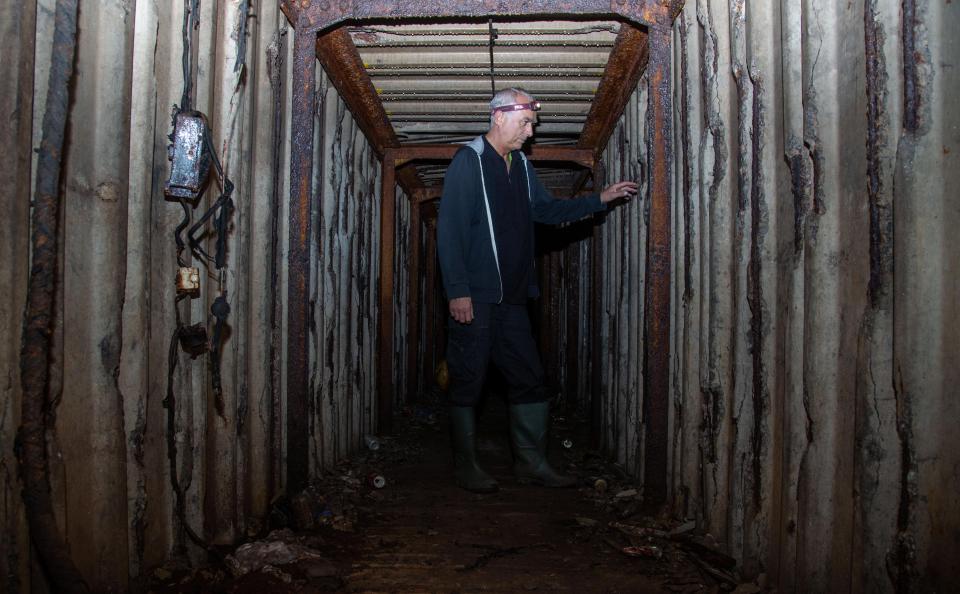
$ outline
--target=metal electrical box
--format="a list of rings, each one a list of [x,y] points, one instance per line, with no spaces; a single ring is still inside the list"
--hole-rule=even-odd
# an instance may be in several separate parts
[[[175,115],[175,123],[168,157],[171,162],[170,176],[165,186],[166,197],[195,199],[201,192],[208,176],[212,156],[208,148],[210,129],[203,114],[195,111],[183,111]]]

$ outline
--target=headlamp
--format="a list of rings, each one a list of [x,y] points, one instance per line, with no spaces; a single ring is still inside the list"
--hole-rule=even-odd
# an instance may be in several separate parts
[[[533,101],[526,103],[521,103],[498,106],[492,109],[492,112],[507,112],[527,110],[534,111],[538,111],[541,109],[541,105],[539,101]]]

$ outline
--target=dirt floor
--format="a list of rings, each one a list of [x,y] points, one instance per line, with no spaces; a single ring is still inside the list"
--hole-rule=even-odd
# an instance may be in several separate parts
[[[480,422],[479,450],[482,464],[501,483],[499,493],[477,496],[453,485],[447,419],[442,406],[409,407],[396,419],[397,435],[381,440],[379,448],[343,463],[292,501],[277,501],[270,521],[277,529],[232,551],[222,564],[188,572],[159,568],[152,573],[151,592],[454,592],[704,592],[735,591],[742,594],[762,591],[755,584],[737,584],[734,560],[720,552],[710,536],[697,532],[693,522],[643,515],[642,489],[587,448],[583,424],[555,417],[550,458],[580,478],[580,487],[552,489],[519,485],[511,476],[506,406],[497,399],[489,399]],[[374,485],[377,475],[386,481],[380,489]]]

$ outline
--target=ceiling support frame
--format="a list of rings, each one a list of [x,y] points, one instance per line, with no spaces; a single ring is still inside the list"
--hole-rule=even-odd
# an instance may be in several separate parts
[[[645,386],[645,499],[653,506],[666,503],[668,482],[667,454],[669,398],[670,279],[671,134],[672,101],[670,85],[672,22],[682,6],[683,0],[533,0],[519,4],[502,0],[481,3],[470,0],[451,0],[437,7],[414,0],[395,0],[391,2],[294,0],[280,0],[280,7],[294,27],[293,102],[291,149],[288,319],[287,404],[287,492],[294,492],[305,485],[309,474],[307,408],[309,389],[308,359],[310,211],[315,98],[315,64],[319,54],[318,33],[346,21],[384,18],[526,16],[576,15],[586,17],[613,17],[648,29],[648,155],[650,218],[645,304],[647,337],[643,355]],[[387,140],[382,143],[384,157],[381,230],[379,306],[378,410],[381,427],[389,426],[393,402],[393,328],[392,305],[393,288],[394,206],[397,150],[399,143]],[[382,134],[369,122],[357,122],[373,129],[373,139]],[[599,155],[603,146],[583,147]],[[607,135],[595,133],[598,144]],[[331,41],[342,43],[343,37],[332,37]],[[415,188],[407,188],[413,197]]]

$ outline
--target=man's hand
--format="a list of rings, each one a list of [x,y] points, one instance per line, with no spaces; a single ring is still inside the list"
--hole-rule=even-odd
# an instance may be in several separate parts
[[[461,297],[452,299],[449,302],[449,308],[451,316],[458,322],[464,324],[468,324],[472,322],[474,316],[473,314],[472,297]]]
[[[637,193],[639,185],[635,182],[626,181],[616,183],[609,186],[602,191],[600,195],[601,202],[605,204],[617,199],[628,199]]]

